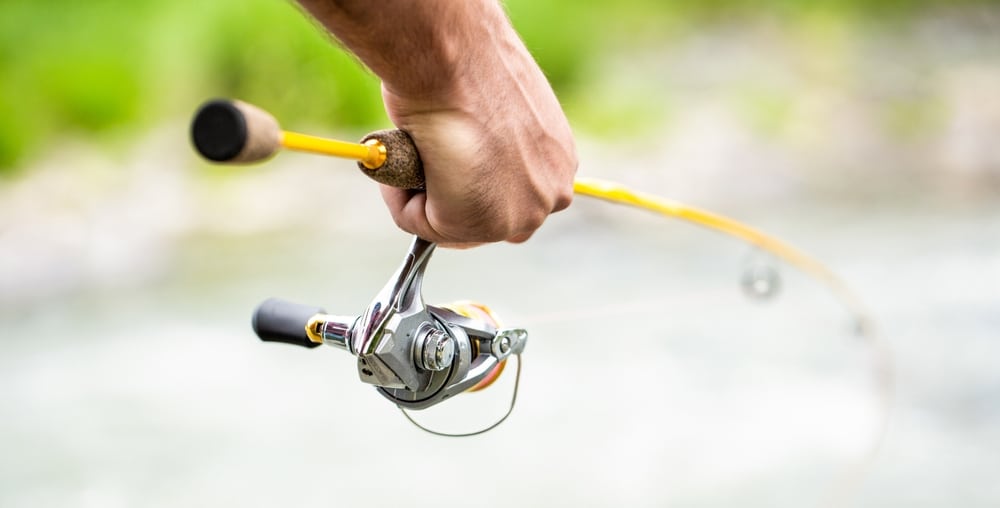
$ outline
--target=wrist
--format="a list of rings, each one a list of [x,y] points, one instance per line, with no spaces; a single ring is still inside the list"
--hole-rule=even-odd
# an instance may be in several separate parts
[[[481,109],[481,102],[504,81],[525,77],[512,75],[512,71],[536,65],[509,22],[501,5],[494,0],[460,1],[447,0],[434,15],[440,18],[431,23],[429,19],[419,25],[426,28],[419,41],[410,42],[417,49],[406,66],[395,65],[373,70],[382,79],[384,91],[398,101],[428,111],[437,111],[443,109]]]

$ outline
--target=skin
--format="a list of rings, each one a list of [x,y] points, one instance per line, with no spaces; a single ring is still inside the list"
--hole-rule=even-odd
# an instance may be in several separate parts
[[[511,25],[497,0],[298,0],[303,7],[381,78],[384,103],[391,122],[412,136],[422,157],[427,192],[411,192],[383,185],[381,194],[396,224],[403,230],[449,247],[465,247],[496,241],[524,242],[541,226],[548,215],[568,207],[572,199],[572,184],[578,163],[571,129],[551,87]]]

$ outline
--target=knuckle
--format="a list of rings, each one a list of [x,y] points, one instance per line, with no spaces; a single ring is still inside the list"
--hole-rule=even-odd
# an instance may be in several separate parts
[[[556,194],[555,203],[552,209],[553,212],[557,212],[568,208],[572,203],[574,195],[571,187],[563,188]]]
[[[541,209],[539,209],[534,212],[526,216],[524,223],[524,229],[523,227],[521,233],[528,231],[532,232],[541,227],[549,214],[548,212]]]
[[[521,214],[517,223],[513,224],[507,230],[503,240],[513,243],[522,243],[530,238],[534,232],[539,229],[547,218],[549,214],[545,209],[539,207],[530,212],[526,212]]]

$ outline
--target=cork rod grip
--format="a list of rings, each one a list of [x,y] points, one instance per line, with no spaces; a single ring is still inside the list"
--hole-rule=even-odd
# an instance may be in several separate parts
[[[377,182],[387,185],[404,189],[421,190],[425,189],[425,182],[422,164],[419,153],[413,140],[406,132],[396,129],[371,132],[360,141],[364,143],[374,139],[382,143],[386,151],[386,159],[380,167],[371,170],[361,163],[357,164],[362,172]]]

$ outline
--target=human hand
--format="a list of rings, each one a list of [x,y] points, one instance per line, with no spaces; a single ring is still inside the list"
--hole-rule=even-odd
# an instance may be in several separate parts
[[[573,179],[578,165],[571,129],[552,90],[534,61],[523,48],[513,55],[493,55],[507,60],[497,66],[481,66],[467,74],[458,73],[444,96],[412,98],[393,92],[389,83],[383,84],[383,97],[388,114],[395,125],[410,134],[417,146],[423,163],[427,192],[417,192],[382,186],[382,195],[396,224],[403,230],[449,247],[466,247],[496,241],[524,242],[538,229],[549,214],[566,208],[571,203]]]

